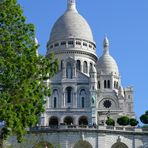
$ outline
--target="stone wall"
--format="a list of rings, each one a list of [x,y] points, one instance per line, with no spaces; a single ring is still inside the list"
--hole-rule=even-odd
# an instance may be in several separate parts
[[[89,142],[91,144],[92,148],[114,148],[113,145],[119,144],[123,145],[123,148],[148,148],[148,131],[142,131],[142,129],[135,129],[132,131],[128,129],[124,128],[119,129],[118,131],[117,128],[113,128],[107,129],[109,128],[101,126],[98,128],[78,128],[80,127],[73,128],[71,127],[67,128],[54,129],[44,128],[36,130],[36,129],[33,130],[25,136],[25,140],[23,143],[19,144],[16,142],[16,138],[14,137],[9,138],[9,140],[4,142],[4,147],[6,148],[11,145],[15,148],[30,148],[34,147],[37,143],[45,141],[46,142],[51,143],[54,147],[55,148],[73,148],[76,143],[80,140]],[[124,145],[126,146],[128,147],[124,147]]]

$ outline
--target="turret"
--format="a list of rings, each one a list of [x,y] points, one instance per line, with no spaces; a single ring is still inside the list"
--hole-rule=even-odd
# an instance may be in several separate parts
[[[93,65],[90,70],[90,90],[94,91],[97,90],[97,72],[95,66]]]

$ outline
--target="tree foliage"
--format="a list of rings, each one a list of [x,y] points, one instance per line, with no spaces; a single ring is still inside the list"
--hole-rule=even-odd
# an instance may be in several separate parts
[[[125,116],[121,116],[123,117],[119,117],[117,120],[117,123],[120,125],[124,126],[129,125],[129,120],[130,122],[129,117]]]
[[[141,115],[140,117],[140,121],[145,124],[148,124],[148,111],[146,111],[145,114]]]
[[[129,123],[131,126],[135,126],[139,123],[136,119],[132,118],[131,118],[129,122]]]
[[[92,148],[91,144],[89,142],[81,140],[79,140],[74,146],[74,148]]]
[[[106,121],[106,124],[109,126],[115,126],[115,122],[112,118],[108,118]]]
[[[45,147],[50,148],[54,148],[54,146],[50,143],[42,141],[43,142],[40,142],[33,147],[34,148],[47,148]]]
[[[5,121],[5,125],[2,131],[2,138],[6,139],[9,134],[15,134],[19,142],[23,141],[22,140],[22,136],[26,133],[26,128],[35,125],[39,120],[40,115],[44,110],[45,96],[50,96],[51,94],[50,88],[45,82],[45,80],[53,76],[57,70],[58,66],[57,62],[52,53],[48,58],[48,59],[42,56],[37,56],[37,49],[38,47],[35,42],[35,30],[34,25],[30,24],[26,24],[26,20],[23,14],[22,10],[20,6],[16,0],[0,0],[0,87],[1,91],[0,96],[0,120]]]

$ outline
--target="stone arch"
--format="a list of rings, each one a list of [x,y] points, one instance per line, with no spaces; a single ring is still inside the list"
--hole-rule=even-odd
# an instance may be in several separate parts
[[[81,116],[79,119],[79,125],[88,125],[88,118],[85,116]]]
[[[83,140],[78,140],[80,141],[76,142],[73,148],[93,148],[91,144],[87,141]]]
[[[54,116],[52,116],[51,118],[50,116],[49,122],[49,126],[54,127],[54,126],[58,126],[59,122],[59,121],[58,117]]]
[[[68,116],[64,118],[64,124],[65,122],[68,126],[69,125],[73,124],[73,118],[70,116]]]
[[[36,145],[32,147],[34,148],[46,148],[44,147],[49,148],[54,148],[54,146],[50,143],[46,141],[42,141],[40,142],[36,144],[34,144]]]
[[[125,144],[121,142],[115,142],[117,143],[113,144],[111,148],[127,148],[129,147]]]

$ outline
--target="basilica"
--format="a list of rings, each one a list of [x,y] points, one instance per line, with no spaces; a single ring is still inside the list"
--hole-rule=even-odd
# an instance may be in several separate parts
[[[66,11],[56,22],[52,28],[49,40],[47,44],[47,50],[46,57],[49,57],[50,53],[54,53],[59,62],[59,71],[55,76],[45,82],[45,83],[51,87],[52,91],[51,97],[47,98],[47,102],[45,106],[46,110],[41,116],[40,124],[36,127],[30,128],[25,136],[25,141],[21,143],[17,143],[16,136],[11,136],[4,144],[5,147],[25,148],[40,148],[38,147],[47,148],[121,148],[148,148],[148,132],[146,129],[142,128],[127,126],[119,126],[116,122],[116,126],[107,126],[106,121],[109,116],[116,121],[118,117],[126,115],[131,118],[135,118],[135,114],[133,110],[133,91],[132,87],[123,87],[121,81],[121,77],[118,66],[114,58],[111,56],[109,46],[109,39],[105,35],[102,45],[102,55],[97,57],[96,50],[97,50],[91,29],[86,21],[78,12],[76,8],[76,0],[67,0],[68,2]]]
[[[130,117],[134,117],[133,106],[133,89],[129,87],[124,88],[121,83],[121,78],[118,66],[114,58],[110,55],[109,46],[109,41],[106,35],[103,42],[103,51],[102,55],[98,57],[96,54],[97,47],[96,46],[90,26],[87,22],[79,13],[76,8],[76,4],[75,0],[68,0],[68,4],[67,9],[63,15],[57,20],[53,27],[51,31],[49,40],[47,44],[47,58],[50,53],[54,53],[59,62],[59,70],[57,74],[46,83],[52,86],[52,96],[47,99],[46,111],[41,120],[41,125],[48,126],[58,125],[64,123],[68,125],[75,124],[73,125],[103,124],[108,116],[116,120],[120,116],[125,115]]]

